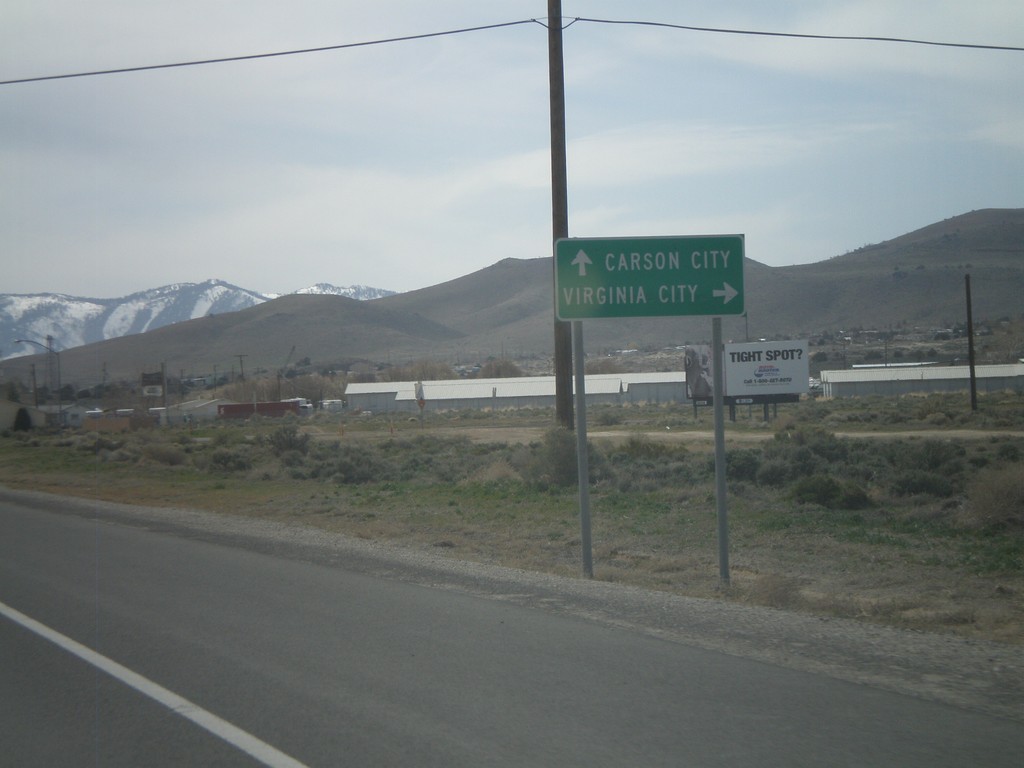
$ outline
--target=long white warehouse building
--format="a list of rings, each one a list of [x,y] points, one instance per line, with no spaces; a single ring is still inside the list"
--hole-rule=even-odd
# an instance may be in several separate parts
[[[488,409],[513,409],[555,406],[555,376],[533,377],[482,379],[459,379],[422,382],[425,409],[433,410]],[[588,375],[585,379],[588,406],[597,404],[686,403],[685,372],[677,372],[602,374]],[[416,396],[416,381],[395,382],[349,383],[345,394],[348,409],[375,412],[419,412]]]
[[[843,370],[827,370],[821,372],[822,393],[826,397],[850,397],[854,396],[920,394],[965,391],[970,389],[970,366],[942,366],[896,367],[886,367]],[[979,365],[975,367],[977,391],[982,392],[1014,391],[1020,393],[1024,392],[1024,361],[1013,364],[995,365]]]

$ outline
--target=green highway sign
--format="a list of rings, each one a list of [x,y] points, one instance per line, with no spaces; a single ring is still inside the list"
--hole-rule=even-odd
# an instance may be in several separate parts
[[[565,321],[598,318],[741,315],[745,311],[743,289],[744,235],[739,235],[602,238],[570,238],[558,240],[555,245],[555,305],[557,319]]]

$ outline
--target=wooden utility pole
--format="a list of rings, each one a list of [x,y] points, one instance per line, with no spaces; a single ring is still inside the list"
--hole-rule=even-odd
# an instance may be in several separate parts
[[[568,216],[564,76],[562,44],[562,33],[561,0],[548,0],[549,83],[550,103],[551,165],[552,191],[552,290],[554,290],[554,273],[555,267],[554,244],[558,239],[568,237]],[[572,430],[574,423],[572,384],[572,332],[570,323],[554,319],[554,353],[556,418],[560,426]]]
[[[970,401],[972,410],[977,411],[978,407],[977,393],[976,366],[974,339],[973,319],[970,275],[966,273],[965,278],[968,345],[969,372],[970,378]]]

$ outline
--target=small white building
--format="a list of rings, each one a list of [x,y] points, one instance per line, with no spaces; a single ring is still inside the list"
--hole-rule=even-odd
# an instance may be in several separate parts
[[[6,400],[0,400],[0,429],[13,429],[18,419],[18,411],[24,411],[28,419],[31,428],[43,427],[47,425],[49,418],[48,414],[43,410],[34,406]]]
[[[532,377],[480,379],[458,379],[421,382],[427,409],[433,410],[545,408],[555,406],[555,376],[538,376]],[[678,372],[599,374],[585,376],[587,406],[601,404],[678,403],[686,402],[685,373]],[[367,411],[375,413],[417,413],[419,409],[416,397],[416,381],[400,382],[350,383],[346,390],[347,409],[351,411]]]

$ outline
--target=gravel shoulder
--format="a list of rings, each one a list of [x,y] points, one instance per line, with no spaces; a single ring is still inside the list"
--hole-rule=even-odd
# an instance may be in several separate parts
[[[51,511],[147,529],[167,535],[187,535],[218,543],[441,589],[453,590],[643,633],[671,642],[690,645],[977,711],[1024,723],[1024,647],[871,625],[843,619],[814,617],[785,611],[671,594],[611,583],[557,576],[447,558],[435,551],[406,548],[352,538],[312,528],[188,509],[156,508],[77,499],[0,487],[0,499]]]

